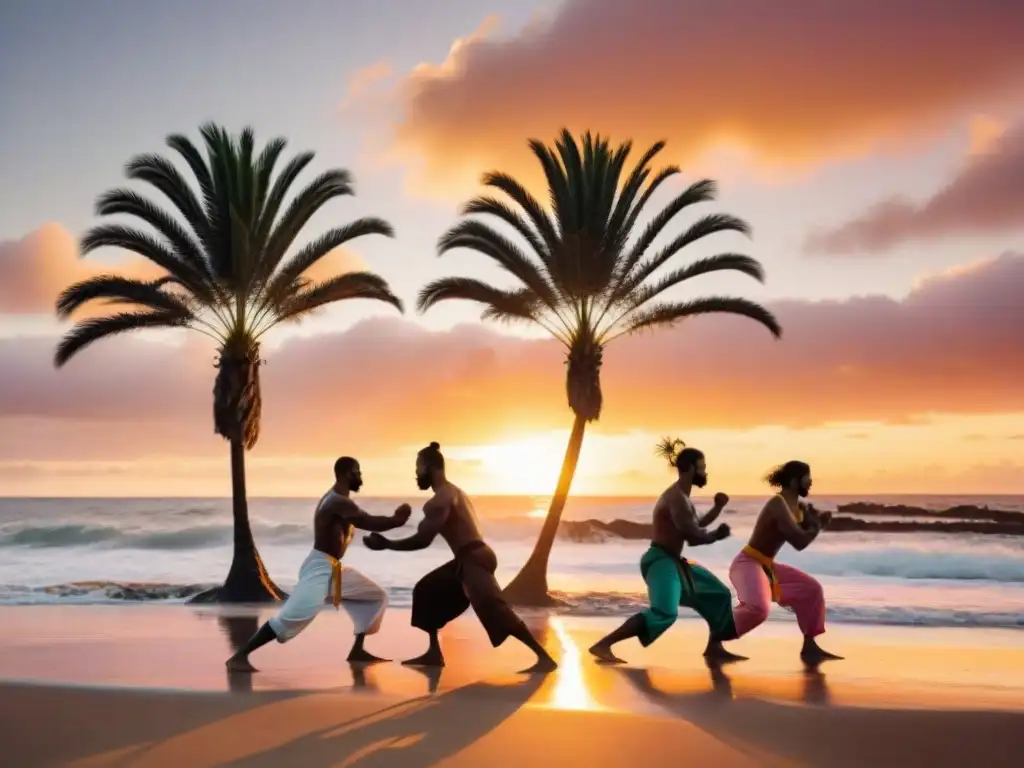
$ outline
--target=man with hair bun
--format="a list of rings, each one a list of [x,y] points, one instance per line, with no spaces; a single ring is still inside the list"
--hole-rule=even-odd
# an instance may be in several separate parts
[[[822,649],[814,639],[825,632],[825,605],[822,588],[819,582],[796,568],[775,562],[775,557],[786,541],[798,550],[804,550],[831,521],[831,512],[818,513],[811,504],[802,502],[808,495],[812,484],[810,466],[803,462],[794,460],[779,466],[767,474],[766,483],[780,491],[765,504],[756,521],[747,546],[736,556],[730,568],[730,577],[740,602],[734,611],[736,630],[742,636],[766,621],[773,601],[793,611],[804,637],[801,657],[807,664],[816,664],[826,660],[842,658]]]
[[[363,538],[366,546],[373,550],[411,551],[426,549],[439,534],[452,550],[453,559],[423,577],[413,589],[412,624],[429,635],[429,648],[422,656],[406,661],[407,665],[441,667],[445,664],[438,637],[439,630],[472,606],[495,648],[512,635],[536,654],[538,662],[525,672],[547,672],[557,668],[555,662],[505,600],[495,576],[497,561],[495,553],[484,541],[472,503],[466,494],[446,478],[444,458],[436,441],[417,453],[416,478],[420,490],[432,489],[434,494],[423,506],[424,518],[414,535],[400,540],[391,540],[375,532]]]
[[[716,493],[713,507],[699,519],[690,497],[692,487],[703,488],[707,482],[706,460],[702,452],[678,440],[666,439],[658,447],[658,451],[678,473],[678,479],[658,499],[653,510],[653,532],[651,545],[640,561],[641,574],[648,588],[650,608],[632,617],[588,650],[603,663],[623,663],[612,651],[612,645],[634,636],[646,648],[675,623],[680,606],[693,608],[709,625],[709,640],[703,655],[711,662],[740,661],[745,658],[731,653],[721,644],[737,637],[732,611],[732,597],[729,589],[707,569],[684,558],[682,554],[685,542],[695,546],[713,543],[730,536],[729,525],[722,524],[712,531],[705,530],[719,515],[729,500],[725,493]]]

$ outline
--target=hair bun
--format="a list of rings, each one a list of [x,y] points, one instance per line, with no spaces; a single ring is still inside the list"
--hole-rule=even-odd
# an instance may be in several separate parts
[[[429,448],[436,451],[440,449],[440,446],[438,442],[431,442],[429,446]]]

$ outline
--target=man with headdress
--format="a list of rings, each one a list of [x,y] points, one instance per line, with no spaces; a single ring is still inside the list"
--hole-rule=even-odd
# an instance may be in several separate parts
[[[648,609],[629,618],[624,624],[591,647],[589,651],[601,661],[608,663],[622,663],[612,651],[612,645],[635,636],[644,647],[650,645],[675,622],[680,606],[692,608],[708,623],[710,633],[704,656],[712,661],[731,661],[745,658],[726,651],[722,643],[737,637],[732,611],[732,597],[729,588],[705,568],[683,557],[683,544],[706,545],[730,536],[729,526],[723,523],[711,532],[705,529],[718,518],[728,501],[726,493],[716,493],[712,508],[700,518],[689,495],[693,487],[702,488],[707,484],[706,460],[702,452],[677,440],[667,439],[657,449],[677,471],[678,479],[661,494],[654,507],[652,543],[640,560],[641,574],[647,586],[650,604]]]

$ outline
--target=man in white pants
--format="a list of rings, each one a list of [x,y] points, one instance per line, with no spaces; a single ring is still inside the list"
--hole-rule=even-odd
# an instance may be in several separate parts
[[[314,547],[300,568],[296,586],[280,611],[260,628],[244,647],[226,662],[229,671],[256,672],[249,660],[249,654],[273,640],[283,643],[293,638],[309,625],[325,605],[343,606],[354,623],[355,642],[348,656],[348,662],[369,662],[385,661],[364,650],[364,636],[378,632],[387,604],[387,595],[384,589],[355,569],[340,563],[356,528],[374,532],[387,531],[405,525],[412,511],[408,504],[400,505],[392,516],[374,516],[360,509],[350,498],[350,493],[358,491],[362,484],[361,471],[357,460],[343,456],[335,462],[335,485],[319,500],[314,517]]]

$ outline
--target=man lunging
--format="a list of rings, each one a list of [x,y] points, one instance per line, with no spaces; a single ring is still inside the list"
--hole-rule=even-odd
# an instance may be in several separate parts
[[[483,539],[472,503],[466,494],[446,478],[444,458],[437,442],[418,452],[416,464],[417,483],[421,490],[432,489],[435,494],[424,504],[424,518],[413,536],[398,540],[390,540],[375,532],[363,538],[367,547],[376,550],[414,551],[428,547],[439,534],[453,552],[453,559],[423,577],[413,589],[412,624],[429,635],[429,648],[422,656],[403,662],[410,665],[442,667],[445,663],[438,639],[438,631],[472,606],[495,648],[511,635],[537,654],[537,663],[526,672],[546,672],[556,668],[556,663],[506,601],[495,577],[497,565],[496,555]]]
[[[293,638],[309,625],[325,605],[343,606],[354,623],[355,640],[347,659],[351,662],[370,662],[385,661],[364,650],[364,636],[378,632],[388,601],[386,591],[354,568],[343,566],[340,562],[357,528],[370,531],[385,531],[400,527],[408,521],[412,510],[408,504],[400,505],[392,516],[373,516],[359,508],[349,497],[362,486],[361,470],[357,460],[343,456],[335,462],[335,484],[319,501],[314,516],[314,546],[300,568],[296,586],[280,611],[260,628],[243,648],[226,662],[230,671],[256,672],[248,658],[252,652],[274,640],[283,643]]]
[[[740,602],[734,611],[736,627],[740,635],[746,634],[766,620],[773,602],[794,611],[804,639],[800,657],[809,664],[841,658],[820,648],[815,638],[825,632],[825,604],[821,583],[796,568],[775,562],[775,557],[786,541],[798,550],[804,550],[831,521],[831,512],[818,513],[812,505],[800,502],[808,496],[812,484],[810,465],[800,461],[790,461],[773,470],[766,479],[769,485],[779,489],[779,493],[768,500],[756,521],[747,546],[736,556],[730,568],[730,577]]]
[[[653,510],[653,535],[651,545],[640,561],[641,574],[648,588],[650,608],[632,617],[589,649],[599,660],[608,663],[622,663],[612,650],[612,645],[635,636],[644,647],[649,646],[676,621],[680,605],[692,608],[708,623],[709,637],[704,656],[713,661],[733,661],[745,659],[724,649],[723,642],[737,637],[732,611],[732,599],[729,589],[707,569],[682,557],[684,542],[695,546],[716,542],[730,536],[729,526],[723,523],[711,532],[704,529],[716,520],[729,499],[725,493],[716,493],[713,507],[699,519],[690,497],[692,487],[703,488],[707,481],[706,461],[703,453],[696,448],[684,447],[677,453],[682,441],[666,440],[658,449],[677,471],[678,479],[658,499]]]

